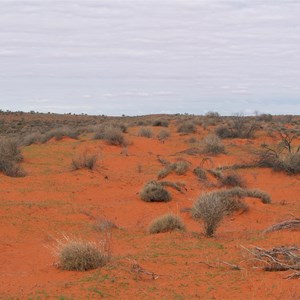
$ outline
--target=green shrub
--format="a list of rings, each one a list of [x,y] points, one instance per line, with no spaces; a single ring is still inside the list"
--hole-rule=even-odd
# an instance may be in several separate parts
[[[180,230],[184,231],[185,230],[185,226],[181,219],[177,216],[173,214],[167,214],[157,218],[150,224],[149,228],[149,232],[152,234],[166,232],[176,230]]]
[[[148,202],[167,202],[171,200],[171,196],[169,192],[158,182],[154,181],[150,181],[144,186],[140,193],[140,196],[143,201]]]

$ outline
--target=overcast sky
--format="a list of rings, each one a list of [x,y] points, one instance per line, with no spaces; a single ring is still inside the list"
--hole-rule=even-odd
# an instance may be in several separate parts
[[[222,114],[241,112],[249,115],[254,111],[277,114],[300,114],[300,0],[294,0],[58,0],[0,0],[0,109],[65,113],[66,112],[115,115],[134,115],[154,113],[189,113],[202,114],[208,111],[217,111]]]

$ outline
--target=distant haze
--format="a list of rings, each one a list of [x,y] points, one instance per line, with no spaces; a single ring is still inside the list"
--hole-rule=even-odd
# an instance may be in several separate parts
[[[0,109],[48,112],[120,115],[134,115],[154,113],[189,113],[202,114],[208,111],[217,111],[222,114],[243,113],[250,114],[254,111],[277,114],[300,114],[300,0],[294,0],[14,0],[0,0]]]

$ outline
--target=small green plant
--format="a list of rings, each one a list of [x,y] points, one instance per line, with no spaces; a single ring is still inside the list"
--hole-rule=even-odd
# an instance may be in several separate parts
[[[169,213],[164,215],[157,218],[150,224],[149,228],[149,232],[152,234],[166,232],[176,230],[180,230],[184,231],[185,230],[185,226],[181,219],[177,216]]]
[[[171,200],[171,195],[159,182],[155,181],[150,181],[144,186],[140,193],[140,196],[143,201],[148,202],[167,202]]]

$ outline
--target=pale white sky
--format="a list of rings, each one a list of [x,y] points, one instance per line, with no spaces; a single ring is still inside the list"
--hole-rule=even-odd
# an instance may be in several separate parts
[[[238,112],[251,113],[255,110],[262,112],[278,114],[300,114],[300,0],[294,0],[68,0],[0,0],[0,109],[50,112],[67,112],[116,115],[133,115],[153,113],[189,113],[202,114],[212,110],[225,114]]]

